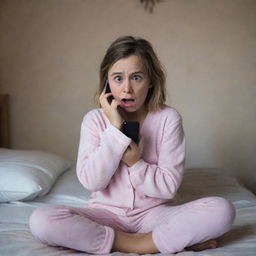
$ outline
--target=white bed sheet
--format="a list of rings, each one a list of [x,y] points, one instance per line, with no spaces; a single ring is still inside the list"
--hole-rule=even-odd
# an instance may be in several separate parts
[[[187,256],[210,256],[214,255],[223,256],[256,256],[256,199],[255,195],[245,188],[239,185],[235,179],[223,173],[218,169],[188,169],[184,177],[184,181],[178,193],[177,199],[180,203],[189,201],[206,196],[210,196],[214,195],[221,196],[230,200],[234,203],[237,213],[235,221],[231,231],[227,233],[219,239],[219,248],[196,252],[186,251],[175,254],[168,255]],[[65,256],[86,255],[88,254],[80,252],[60,247],[51,247],[41,243],[34,238],[30,232],[28,224],[29,217],[33,210],[40,205],[47,204],[60,204],[78,206],[82,206],[86,204],[89,194],[77,180],[74,169],[70,169],[60,177],[55,185],[48,195],[37,199],[33,201],[5,203],[0,204],[0,256],[11,256],[15,255],[22,256],[33,256],[37,255],[44,256]],[[110,255],[126,255],[123,253],[115,252]]]

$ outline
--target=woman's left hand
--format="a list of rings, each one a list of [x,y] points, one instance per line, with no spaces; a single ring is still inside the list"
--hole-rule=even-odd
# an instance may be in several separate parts
[[[134,164],[140,160],[143,152],[144,142],[144,138],[142,137],[141,136],[139,144],[136,144],[136,143],[132,141],[124,153],[122,159],[122,161],[130,167],[134,165]]]

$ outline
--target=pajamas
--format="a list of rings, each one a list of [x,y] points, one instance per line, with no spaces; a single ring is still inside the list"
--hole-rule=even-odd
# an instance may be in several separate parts
[[[144,138],[145,142],[141,159],[129,168],[122,160],[123,155],[132,140],[126,136],[118,129],[111,124],[101,109],[95,109],[86,114],[82,123],[77,165],[77,176],[82,185],[92,193],[88,205],[84,208],[77,208],[61,206],[50,206],[38,209],[31,215],[30,224],[32,233],[42,241],[51,245],[58,245],[96,254],[105,254],[110,252],[114,241],[114,229],[134,233],[143,233],[152,232],[153,242],[161,253],[173,253],[181,251],[186,247],[211,239],[216,238],[229,230],[234,218],[234,208],[227,200],[217,197],[211,197],[198,200],[178,206],[174,206],[173,199],[182,181],[185,162],[185,138],[182,125],[182,120],[177,111],[167,106],[163,109],[148,113],[140,129],[140,133]]]
[[[153,241],[155,245],[161,253],[173,253],[182,251],[185,247],[218,237],[229,230],[234,219],[235,213],[234,209],[231,203],[224,199],[219,197],[207,197],[177,206],[167,205],[161,205],[145,211],[133,215],[132,213],[126,216],[116,214],[105,209],[94,207],[79,208],[63,206],[48,206],[39,208],[34,211],[30,220],[30,227],[33,234],[43,242],[53,246],[62,246],[94,254],[109,254],[113,245],[114,237],[114,229],[132,233],[143,233],[152,232]]]

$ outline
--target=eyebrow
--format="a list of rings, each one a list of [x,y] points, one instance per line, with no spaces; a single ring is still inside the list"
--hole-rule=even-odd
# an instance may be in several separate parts
[[[125,72],[114,72],[110,75],[112,76],[116,75],[120,75],[124,73]],[[146,72],[140,71],[136,71],[131,73],[132,74],[139,74],[139,73],[143,74]]]

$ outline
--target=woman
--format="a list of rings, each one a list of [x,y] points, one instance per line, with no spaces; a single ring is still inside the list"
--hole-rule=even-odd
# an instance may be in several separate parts
[[[185,161],[185,140],[181,117],[175,109],[165,105],[165,76],[160,63],[150,43],[143,39],[126,36],[118,39],[111,44],[101,64],[98,97],[101,108],[93,110],[86,114],[82,124],[77,166],[77,175],[83,186],[92,192],[89,204],[82,208],[59,206],[50,206],[37,209],[31,216],[30,224],[33,234],[43,242],[55,246],[62,246],[96,254],[106,254],[112,251],[119,251],[127,253],[176,253],[185,249],[200,250],[217,247],[216,238],[230,230],[235,215],[234,208],[231,203],[221,197],[209,197],[200,199],[181,205],[176,205],[173,200],[182,180]],[[135,121],[139,123],[140,129],[140,141],[136,143],[123,133],[123,121]]]

